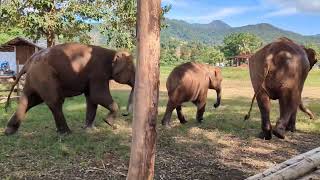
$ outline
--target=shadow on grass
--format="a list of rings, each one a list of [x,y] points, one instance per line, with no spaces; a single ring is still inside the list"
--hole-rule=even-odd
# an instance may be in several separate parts
[[[156,179],[243,179],[248,176],[261,171],[275,163],[280,162],[292,156],[309,150],[320,145],[318,135],[320,128],[319,118],[311,122],[303,113],[298,113],[298,133],[288,133],[288,138],[284,140],[274,138],[270,141],[263,141],[255,137],[260,130],[260,114],[256,104],[252,112],[251,120],[244,122],[243,117],[247,113],[250,103],[250,98],[237,97],[230,99],[223,99],[221,105],[217,110],[212,107],[215,100],[211,95],[208,101],[203,123],[199,124],[195,121],[196,108],[192,103],[186,103],[182,109],[189,122],[183,126],[178,122],[175,112],[172,117],[172,129],[166,129],[158,125],[158,133],[156,163]],[[22,125],[17,135],[8,137],[0,136],[0,178],[23,179],[27,177],[35,179],[48,179],[52,178],[65,179],[74,179],[78,177],[84,179],[124,179],[127,172],[129,156],[129,149],[131,138],[131,117],[119,117],[116,123],[117,129],[113,130],[103,121],[108,111],[103,108],[99,107],[95,123],[97,129],[87,133],[82,127],[85,117],[85,101],[83,96],[69,98],[64,105],[64,111],[69,126],[73,132],[71,135],[63,137],[57,135],[55,125],[51,113],[45,105],[37,106],[28,113],[26,121]],[[111,93],[124,113],[130,90],[116,90]],[[160,92],[158,123],[163,116],[167,99],[167,92]],[[0,106],[0,132],[1,134],[13,109],[8,114]],[[320,116],[320,106],[317,99],[306,99],[308,106],[315,111],[317,117]],[[274,121],[278,115],[278,109],[277,102],[272,102],[272,108],[271,119]]]
[[[298,114],[297,126],[299,131],[296,133],[288,133],[286,140],[281,140],[275,137],[270,141],[264,141],[255,137],[260,131],[260,113],[255,103],[251,116],[251,120],[243,121],[244,116],[248,111],[251,99],[243,97],[236,97],[231,99],[223,99],[221,106],[217,109],[212,108],[215,99],[209,98],[203,123],[199,124],[195,119],[196,111],[196,107],[190,103],[186,103],[183,108],[184,113],[189,122],[186,124],[180,124],[175,114],[172,117],[172,129],[159,128],[158,149],[157,157],[161,161],[156,161],[157,165],[157,177],[166,179],[170,178],[177,179],[182,179],[186,177],[204,179],[243,179],[273,165],[275,162],[279,163],[294,155],[302,153],[314,148],[320,145],[318,136],[320,123],[318,118],[315,120],[309,120],[307,116],[301,113]],[[273,101],[272,105],[271,120],[274,125],[279,113],[277,101]],[[314,110],[315,114],[319,115],[318,99],[309,99],[308,107]],[[160,107],[161,111],[159,119],[163,116],[164,108]],[[160,105],[167,100],[160,98]]]

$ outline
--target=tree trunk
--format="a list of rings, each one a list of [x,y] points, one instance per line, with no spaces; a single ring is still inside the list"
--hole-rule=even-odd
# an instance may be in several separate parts
[[[286,161],[268,169],[261,173],[250,177],[245,180],[275,180],[282,179],[280,180],[293,179],[297,179],[297,178],[307,174],[308,173],[313,170],[320,165],[320,147],[317,148],[312,150],[294,157]]]
[[[127,179],[130,180],[140,180],[153,179],[154,175],[155,152],[156,144],[156,124],[159,93],[159,69],[160,47],[160,15],[161,13],[160,0],[138,0],[137,34],[138,45],[137,70],[135,84],[133,115],[133,128],[130,161],[129,169]]]
[[[54,29],[53,31],[52,27],[49,26],[48,28],[47,35],[47,47],[51,47],[55,45],[55,34],[56,36]],[[56,14],[55,4],[55,0],[51,0],[51,6],[47,6],[50,7],[52,7],[48,9],[48,13],[52,15]]]
[[[50,30],[47,34],[47,47],[51,47],[55,45],[55,33],[54,32]]]

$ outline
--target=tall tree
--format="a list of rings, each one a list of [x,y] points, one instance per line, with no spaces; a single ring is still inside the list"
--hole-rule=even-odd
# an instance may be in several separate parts
[[[121,48],[133,49],[136,43],[136,38],[137,4],[137,0],[106,0],[108,8],[113,16],[105,16],[102,22],[101,30],[106,37],[111,46]],[[171,5],[162,7],[161,12],[161,19],[162,23],[161,27],[166,27],[166,24],[164,22],[164,14],[168,12],[171,8]]]
[[[138,5],[137,38],[138,44],[137,71],[136,75],[134,101],[133,122],[133,126],[131,150],[129,169],[127,179],[130,180],[142,180],[153,179],[154,175],[155,154],[156,142],[156,121],[158,112],[159,84],[159,69],[160,47],[160,28],[161,0],[138,0]]]
[[[10,1],[5,1],[1,4],[0,11],[0,27],[18,27],[23,30],[24,34],[35,41],[39,40],[41,38],[45,38],[47,41],[47,46],[49,47],[55,44],[55,40],[58,38],[70,40],[77,38],[81,41],[87,42],[90,38],[87,34],[94,26],[87,21],[99,21],[104,15],[108,15],[108,13],[104,0],[27,0],[12,0]]]
[[[249,33],[234,33],[224,38],[223,43],[224,41],[224,46],[222,49],[226,57],[234,56],[242,54],[248,54],[252,53],[262,46],[262,40],[257,36],[253,34]]]

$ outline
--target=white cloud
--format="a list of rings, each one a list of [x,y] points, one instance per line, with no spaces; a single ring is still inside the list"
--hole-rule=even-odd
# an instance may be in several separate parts
[[[186,20],[197,21],[208,22],[213,20],[222,19],[226,17],[233,16],[231,15],[241,14],[248,11],[252,9],[253,8],[241,7],[226,7],[224,8],[212,10],[214,11],[212,12],[202,16],[198,16],[186,17],[182,18]]]
[[[271,15],[274,14],[274,16],[290,15],[296,13],[306,13],[311,14],[313,13],[320,14],[320,0],[264,0],[265,3],[278,6],[279,10],[277,10],[273,12],[270,13]]]
[[[271,12],[266,14],[264,17],[269,17],[282,16],[286,16],[296,14],[298,12],[296,8],[283,8],[285,9],[281,9],[274,11]]]

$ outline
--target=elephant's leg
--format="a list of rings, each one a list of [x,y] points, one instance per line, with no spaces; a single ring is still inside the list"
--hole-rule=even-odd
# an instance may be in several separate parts
[[[118,110],[119,110],[117,103],[114,101],[111,95],[108,84],[107,85],[104,81],[103,83],[96,83],[91,85],[90,94],[90,99],[93,104],[98,104],[106,108],[110,111],[107,116],[105,122],[111,126],[113,126],[114,119],[116,118]]]
[[[187,121],[184,116],[182,112],[182,106],[180,105],[179,104],[176,108],[177,115],[179,120],[181,124],[183,124],[187,123]]]
[[[263,139],[269,140],[272,138],[272,134],[271,133],[272,127],[270,121],[270,99],[268,95],[266,93],[262,92],[257,95],[257,101],[258,105],[261,115],[261,122],[262,120],[261,127],[262,131],[259,135],[260,138]]]
[[[297,110],[295,111],[291,114],[290,120],[289,118],[289,122],[286,128],[287,132],[288,131],[294,132],[296,129],[296,118]]]
[[[97,104],[94,104],[87,95],[86,97],[86,117],[85,128],[92,128],[94,125],[93,124],[96,114],[97,108]]]
[[[55,122],[58,134],[66,134],[71,133],[71,131],[68,126],[62,110],[62,106],[64,102],[63,90],[60,86],[60,81],[55,78],[54,76],[49,73],[46,80],[41,83],[41,86],[36,86],[36,90],[47,105],[51,111],[54,117]]]
[[[71,133],[71,131],[68,126],[62,110],[62,106],[64,101],[62,100],[60,100],[54,103],[47,103],[54,117],[55,123],[57,128],[57,132],[60,134],[67,134]]]
[[[174,103],[169,99],[167,104],[165,113],[163,118],[161,122],[162,122],[162,125],[164,125],[168,127],[169,126],[170,126],[171,119],[172,113],[172,112],[176,107],[175,103]]]
[[[280,117],[276,124],[275,128],[273,130],[273,134],[279,138],[284,139],[285,137],[285,135],[286,129],[289,123],[289,121],[292,115],[297,111],[298,105],[294,99],[290,97],[291,98],[286,98],[284,97],[279,99],[280,111]]]
[[[25,95],[25,92],[20,98],[19,100],[19,104],[17,110],[11,117],[7,124],[7,128],[5,130],[5,134],[8,135],[14,134],[19,128],[22,121],[23,120],[24,120],[26,112],[32,108],[33,107],[43,102],[43,101],[38,95],[34,93],[30,95]]]
[[[196,120],[200,123],[201,123],[203,119],[203,115],[205,111],[205,109],[206,103],[204,102],[205,103],[199,102],[201,103],[197,103],[197,111]]]

